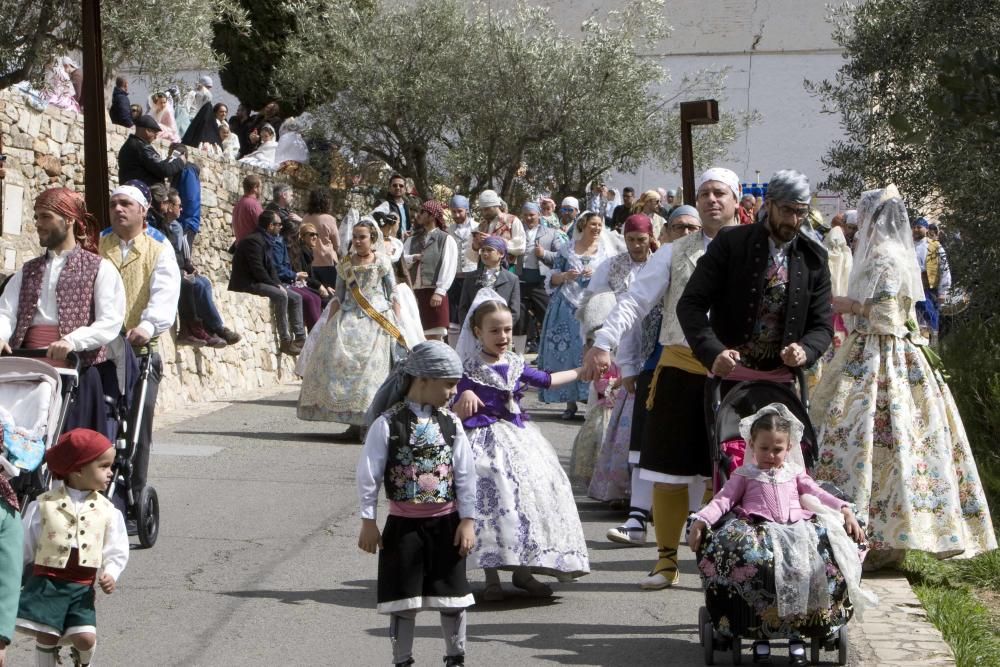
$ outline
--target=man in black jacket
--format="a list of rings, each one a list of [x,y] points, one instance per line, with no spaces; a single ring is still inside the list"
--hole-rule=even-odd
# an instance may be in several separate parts
[[[271,257],[269,236],[275,237],[281,229],[281,219],[275,211],[265,211],[258,217],[258,228],[239,242],[236,247],[228,291],[248,293],[266,297],[270,299],[275,312],[281,352],[294,356],[300,353],[305,340],[305,329],[303,319],[302,299],[300,295],[282,285]]]
[[[135,179],[140,180],[151,186],[173,177],[183,169],[186,163],[183,154],[179,153],[171,159],[163,160],[151,143],[162,129],[150,115],[143,115],[136,122],[134,134],[129,136],[118,153],[119,182],[123,183]]]
[[[113,92],[111,105],[109,109],[110,120],[114,124],[126,127],[132,127],[134,123],[131,112],[131,107],[128,95],[128,82],[125,77],[120,76],[116,78],[116,84]],[[119,182],[126,182],[122,180]]]
[[[755,378],[790,381],[788,369],[812,365],[828,348],[832,340],[831,281],[824,247],[800,232],[801,223],[809,216],[811,195],[808,181],[802,173],[786,170],[777,172],[769,182],[765,218],[756,224],[737,226],[721,233],[698,263],[677,306],[677,318],[697,359],[716,376],[739,380]]]

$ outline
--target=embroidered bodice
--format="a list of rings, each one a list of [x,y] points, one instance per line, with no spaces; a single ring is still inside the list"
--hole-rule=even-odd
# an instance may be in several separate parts
[[[763,371],[773,370],[781,366],[780,353],[782,346],[788,297],[788,252],[775,249],[769,255],[763,296],[752,336],[747,343],[737,348],[741,355],[741,363],[751,369]]]
[[[386,257],[379,255],[373,263],[365,265],[350,266],[350,272],[354,277],[361,292],[378,312],[385,313],[391,309],[391,302],[393,290],[395,283],[391,267]],[[342,277],[338,275],[338,296],[345,316],[351,315],[362,318],[367,316],[351,295],[351,291]],[[342,284],[345,288],[342,293],[340,288]]]
[[[475,415],[463,421],[465,428],[477,428],[489,425],[499,420],[506,420],[521,428],[529,417],[521,410],[520,402],[527,387],[548,388],[551,383],[551,377],[549,373],[526,366],[523,358],[511,352],[506,352],[499,363],[490,365],[480,359],[467,359],[464,366],[464,374],[457,387],[457,395],[467,390],[472,390],[484,404]]]
[[[453,470],[453,444],[456,430],[455,423],[450,415],[440,410],[431,410],[429,417],[420,417],[408,403],[400,403],[385,414],[389,427],[389,446],[384,483],[387,497],[390,501],[416,503],[446,503],[455,500],[456,496]]]
[[[853,329],[864,335],[891,335],[905,338],[910,332],[907,326],[907,321],[916,321],[914,305],[909,298],[897,296],[901,286],[901,278],[899,274],[897,261],[887,255],[879,255],[873,259],[871,270],[877,272],[875,293],[873,299],[866,304],[867,315],[855,317]]]

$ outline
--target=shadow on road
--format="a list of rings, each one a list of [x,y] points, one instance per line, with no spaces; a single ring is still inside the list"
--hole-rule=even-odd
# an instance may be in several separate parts
[[[285,432],[287,433],[264,432],[216,431],[177,430],[173,433],[181,434],[231,437],[244,440],[249,439],[279,442],[292,442],[296,443],[311,442],[328,444],[361,445],[360,441],[356,438],[347,437],[341,433]]]

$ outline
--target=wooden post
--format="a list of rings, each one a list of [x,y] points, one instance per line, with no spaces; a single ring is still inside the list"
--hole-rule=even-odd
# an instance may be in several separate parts
[[[84,150],[84,183],[86,204],[89,212],[94,215],[102,229],[110,226],[109,209],[109,193],[110,185],[107,156],[107,134],[104,92],[104,72],[101,31],[100,0],[82,0],[83,64]]]
[[[694,183],[694,162],[692,136],[692,125],[705,125],[717,123],[719,119],[718,104],[716,100],[700,100],[680,103],[682,176],[683,194],[684,203],[693,206],[696,201],[696,193]]]

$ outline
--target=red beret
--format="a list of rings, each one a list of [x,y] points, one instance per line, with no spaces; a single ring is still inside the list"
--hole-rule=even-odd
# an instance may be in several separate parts
[[[48,450],[45,455],[45,460],[51,472],[56,479],[63,479],[71,473],[81,469],[85,465],[97,459],[113,445],[104,435],[91,429],[79,428],[68,431],[59,437],[56,445]]]

